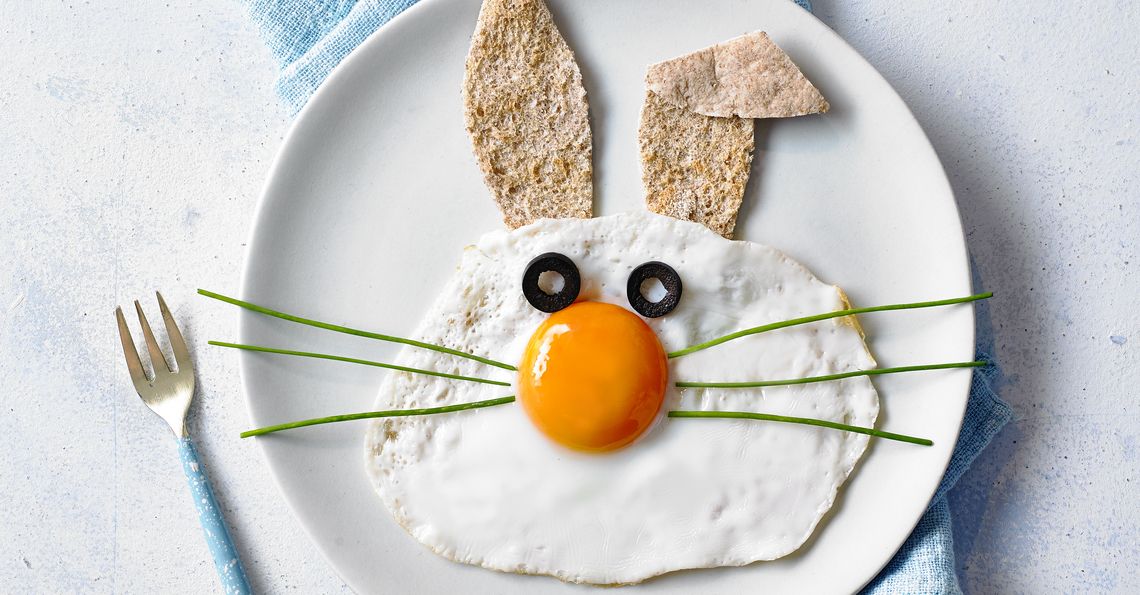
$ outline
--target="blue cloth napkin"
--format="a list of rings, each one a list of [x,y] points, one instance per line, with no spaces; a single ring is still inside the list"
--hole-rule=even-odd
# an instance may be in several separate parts
[[[948,594],[961,592],[955,571],[952,521],[946,495],[992,438],[1011,418],[1010,408],[995,394],[994,385],[1001,372],[988,354],[992,351],[992,335],[988,323],[988,310],[984,302],[979,304],[978,358],[992,364],[975,372],[964,422],[948,469],[929,508],[905,543],[879,575],[864,589],[864,593]],[[375,30],[412,5],[417,0],[245,0],[251,15],[280,65],[277,93],[293,113],[299,110],[336,65]],[[810,0],[793,0],[810,12]],[[975,287],[982,285],[975,279]]]

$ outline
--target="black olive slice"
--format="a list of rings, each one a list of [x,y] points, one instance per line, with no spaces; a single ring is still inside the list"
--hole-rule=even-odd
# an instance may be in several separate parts
[[[553,313],[565,308],[574,302],[580,292],[581,280],[578,269],[571,259],[559,253],[550,252],[537,256],[528,264],[523,276],[522,287],[524,296],[531,305],[542,312]],[[541,274],[548,271],[558,273],[563,279],[563,287],[557,293],[551,294],[544,291],[539,285],[539,279]]]
[[[674,269],[665,263],[654,261],[643,264],[634,269],[630,274],[627,285],[627,297],[633,309],[643,316],[649,318],[657,318],[667,314],[677,307],[682,293],[682,282],[680,277]],[[654,278],[658,279],[667,291],[666,295],[658,301],[652,302],[645,298],[642,292],[642,285],[646,280]]]

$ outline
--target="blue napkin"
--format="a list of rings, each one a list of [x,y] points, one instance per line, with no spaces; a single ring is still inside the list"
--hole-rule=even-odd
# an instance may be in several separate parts
[[[886,593],[943,594],[961,592],[955,571],[952,521],[946,495],[992,438],[1011,418],[1011,410],[993,390],[1001,371],[989,355],[993,344],[986,303],[978,305],[978,359],[991,362],[990,366],[975,372],[964,422],[948,469],[929,508],[905,543],[879,575],[864,589],[864,593],[878,595]],[[340,60],[378,28],[412,5],[417,0],[245,0],[268,46],[278,61],[281,70],[277,85],[277,93],[293,113],[299,110]],[[810,12],[810,0],[793,0]],[[976,288],[982,284],[975,278]]]

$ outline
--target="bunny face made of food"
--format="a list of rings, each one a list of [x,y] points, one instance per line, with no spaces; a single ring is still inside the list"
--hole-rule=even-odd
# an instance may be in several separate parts
[[[398,523],[420,542],[448,559],[502,571],[551,575],[567,581],[607,585],[636,583],[673,570],[741,565],[785,556],[806,542],[867,446],[867,435],[787,424],[759,424],[745,419],[685,420],[666,416],[666,412],[759,412],[870,428],[880,409],[876,392],[868,378],[750,389],[683,388],[677,382],[706,379],[804,378],[873,368],[875,363],[853,318],[843,317],[754,336],[698,352],[687,347],[744,328],[847,308],[844,294],[774,248],[730,239],[752,157],[753,119],[826,111],[827,103],[765,33],[752,34],[650,68],[639,142],[649,210],[592,218],[592,150],[586,90],[572,53],[541,0],[486,0],[473,36],[463,88],[467,126],[484,178],[509,230],[492,231],[466,250],[454,276],[419,324],[416,339],[477,357],[410,348],[400,353],[398,365],[451,375],[391,374],[380,389],[379,409],[410,410],[515,397],[508,406],[374,421],[366,441],[367,463],[375,488]],[[454,378],[484,378],[492,382],[458,382]]]

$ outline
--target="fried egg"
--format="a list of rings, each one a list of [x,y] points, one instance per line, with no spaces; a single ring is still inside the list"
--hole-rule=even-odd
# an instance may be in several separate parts
[[[664,354],[746,327],[845,308],[843,294],[776,249],[750,242],[727,240],[703,226],[641,211],[591,219],[542,220],[514,231],[492,231],[466,250],[456,273],[418,327],[415,338],[516,365],[517,373],[432,351],[405,348],[398,357],[399,365],[510,382],[510,388],[403,373],[389,374],[378,393],[379,410],[430,407],[517,395],[517,403],[449,414],[376,420],[365,438],[367,467],[376,491],[397,522],[422,545],[451,560],[506,572],[550,575],[565,581],[606,585],[635,583],[674,570],[742,565],[782,557],[798,549],[813,532],[867,446],[868,436],[823,428],[735,419],[681,419],[664,417],[668,410],[750,411],[806,417],[872,427],[878,412],[878,396],[866,376],[821,383],[749,389],[677,389],[676,381],[746,381],[816,376],[875,367],[860,331],[851,319],[841,318],[755,335],[672,360]],[[537,310],[525,300],[519,281],[532,258],[550,251],[568,256],[580,270],[581,288],[576,303],[552,315]],[[626,286],[631,270],[648,261],[665,262],[678,272],[685,288],[677,308],[658,318],[642,318],[631,309]],[[612,386],[596,387],[599,378],[610,378]]]

